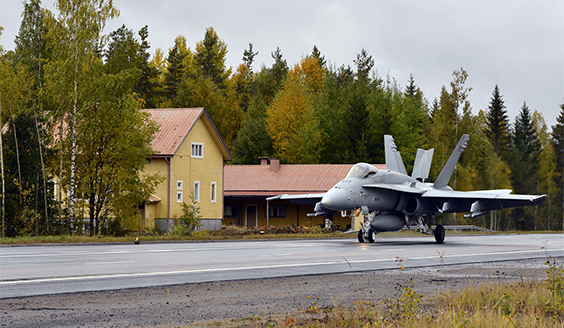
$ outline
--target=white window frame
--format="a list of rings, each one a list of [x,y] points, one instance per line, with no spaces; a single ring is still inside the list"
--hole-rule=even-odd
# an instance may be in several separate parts
[[[204,157],[204,145],[203,143],[191,142],[191,157],[194,158],[199,158],[203,159]]]
[[[183,190],[183,180],[177,180],[177,190]]]
[[[216,203],[217,201],[217,183],[215,182],[211,182],[210,187],[210,202],[212,203]]]
[[[176,202],[179,203],[183,203],[183,192],[181,191],[177,191],[176,198]]]
[[[199,203],[200,201],[200,182],[198,181],[194,181],[194,201],[195,203]]]

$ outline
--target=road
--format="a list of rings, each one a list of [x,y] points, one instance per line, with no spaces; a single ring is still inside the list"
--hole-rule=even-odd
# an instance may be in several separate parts
[[[0,299],[28,296],[170,285],[277,277],[368,271],[396,268],[400,265],[407,268],[526,259],[546,258],[547,254],[556,257],[564,257],[564,234],[524,234],[492,235],[448,236],[444,244],[435,244],[433,237],[391,237],[379,238],[374,244],[360,243],[353,239],[208,242],[194,243],[155,243],[99,245],[50,245],[14,247],[6,246],[0,247]]]

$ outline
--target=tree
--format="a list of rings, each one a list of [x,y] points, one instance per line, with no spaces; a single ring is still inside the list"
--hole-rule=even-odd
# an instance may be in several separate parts
[[[535,225],[535,229],[549,230],[553,229],[555,225],[552,221],[556,214],[553,210],[553,205],[556,201],[555,197],[558,189],[554,178],[556,173],[556,159],[551,137],[542,114],[535,110],[532,116],[533,129],[537,132],[540,148],[538,155],[538,165],[537,194],[547,194],[547,198],[543,205],[536,206]]]
[[[524,102],[516,119],[511,134],[511,141],[512,143],[509,163],[512,173],[512,184],[514,188],[514,192],[520,194],[526,194],[538,191],[538,178],[539,162],[540,142],[532,121],[531,113],[526,103]],[[514,210],[515,220],[515,228],[522,230],[528,230],[534,227],[534,214],[531,208],[517,208]]]
[[[59,17],[57,23],[49,32],[53,49],[57,51],[57,59],[51,62],[48,72],[52,90],[56,89],[58,103],[69,103],[67,99],[71,99],[69,112],[67,107],[57,115],[59,120],[67,119],[70,130],[67,136],[71,139],[70,146],[70,174],[68,192],[68,202],[69,217],[72,223],[75,217],[76,167],[77,145],[77,129],[78,117],[89,101],[83,98],[89,96],[81,93],[83,84],[89,77],[91,64],[99,60],[98,55],[101,44],[101,33],[107,20],[114,18],[120,13],[114,8],[111,0],[89,0],[85,1],[73,0],[58,0],[56,6],[59,12]]]
[[[357,68],[357,78],[360,80],[370,81],[370,74],[374,65],[374,61],[371,55],[369,55],[363,47],[359,55],[358,53],[356,60],[354,62]]]
[[[277,92],[281,89],[282,85],[288,74],[289,69],[286,61],[283,57],[280,48],[270,54],[275,61],[270,68],[262,67],[260,72],[256,74],[253,84],[252,96],[262,98],[266,105],[269,105],[274,98]]]
[[[266,129],[267,111],[267,107],[263,100],[259,98],[255,98],[244,115],[241,128],[239,132],[233,148],[234,162],[237,164],[256,164],[258,157],[272,157],[274,153],[272,146],[272,140]]]
[[[500,156],[504,155],[508,140],[507,131],[509,122],[503,99],[500,94],[498,86],[496,85],[493,92],[487,114],[487,134],[494,148],[494,152]]]
[[[41,171],[42,189],[37,184],[33,187],[38,190],[35,194],[43,199],[43,209],[42,211],[44,227],[48,232],[49,228],[49,213],[47,191],[47,175],[45,167],[45,136],[44,132],[45,116],[41,94],[44,82],[44,63],[49,59],[46,42],[47,27],[44,21],[45,13],[40,6],[40,1],[36,0],[32,0],[29,2],[24,3],[24,10],[19,32],[16,38],[15,62],[21,65],[27,72],[31,78],[32,86],[31,84],[28,105],[28,109],[32,115],[28,117],[34,123],[30,125],[35,127],[35,133],[31,140],[35,140],[37,146],[38,156],[32,156],[40,162],[40,166],[32,165],[27,168],[37,167]],[[37,225],[36,233],[39,233],[39,226]]]
[[[268,110],[267,127],[267,131],[272,139],[275,153],[284,163],[319,163],[321,132],[318,127],[319,121],[315,116],[315,112],[313,104],[313,95],[311,94],[303,81],[297,78],[295,74],[291,74],[289,78],[285,81],[282,89],[276,96]]]
[[[252,88],[254,80],[254,74],[252,70],[252,65],[254,58],[259,52],[253,52],[253,48],[252,43],[249,43],[249,49],[244,50],[242,61],[243,59],[243,64],[241,64],[233,75],[231,79],[235,86],[235,90],[237,94],[239,101],[239,106],[243,112],[246,112],[251,100]]]
[[[79,125],[77,166],[78,192],[87,198],[90,221],[90,235],[102,233],[120,233],[118,227],[125,225],[136,216],[137,205],[143,202],[154,190],[156,183],[161,181],[157,175],[141,177],[140,174],[152,152],[150,144],[158,128],[148,115],[137,110],[132,90],[137,78],[130,69],[114,74],[99,74],[97,79],[89,86],[98,96],[97,101],[90,104]],[[113,224],[114,231],[108,231],[110,214],[114,214],[120,225]]]
[[[227,46],[225,42],[219,38],[213,27],[208,27],[206,31],[204,39],[196,44],[194,59],[195,66],[199,74],[210,79],[221,89],[227,88],[226,82],[231,72],[225,68],[225,63],[227,51]]]
[[[151,46],[147,40],[148,36],[148,27],[147,25],[137,32],[140,38],[140,46],[138,50],[138,56],[141,57],[137,67],[141,72],[141,76],[137,84],[133,90],[145,101],[144,108],[156,108],[158,99],[158,91],[160,88],[160,83],[157,78],[160,73],[157,67],[152,66],[150,63],[150,55],[148,51]]]
[[[557,119],[557,124],[552,126],[552,143],[555,154],[556,163],[554,180],[555,180],[558,190],[558,196],[556,197],[554,205],[556,209],[560,208],[556,215],[561,215],[559,219],[562,219],[562,230],[564,230],[564,102],[560,106],[560,113]]]
[[[244,64],[248,69],[248,71],[252,73],[253,72],[252,67],[252,65],[254,61],[255,56],[260,52],[254,52],[252,43],[249,43],[249,48],[244,50],[242,59]]]
[[[186,74],[185,69],[185,57],[189,56],[191,59],[191,53],[186,47],[186,39],[182,36],[178,36],[175,40],[175,44],[169,51],[167,59],[168,64],[165,76],[165,86],[164,91],[166,99],[170,102],[177,94],[178,86],[184,78]]]
[[[315,45],[314,46],[312,52],[311,57],[315,58],[318,62],[319,66],[320,67],[324,69],[326,68],[326,64],[325,55],[324,57]]]

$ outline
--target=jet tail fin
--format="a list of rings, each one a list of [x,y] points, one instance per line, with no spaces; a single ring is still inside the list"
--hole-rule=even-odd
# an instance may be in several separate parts
[[[425,150],[420,148],[418,148],[411,177],[417,179],[421,179],[422,183],[428,178],[433,156],[434,149]]]
[[[447,186],[455,167],[460,155],[466,148],[467,143],[469,139],[469,134],[464,134],[453,151],[447,162],[436,180],[434,184],[434,188],[443,188]]]
[[[395,171],[407,175],[407,173],[400,153],[397,149],[397,147],[391,135],[384,135],[386,168],[391,171]]]

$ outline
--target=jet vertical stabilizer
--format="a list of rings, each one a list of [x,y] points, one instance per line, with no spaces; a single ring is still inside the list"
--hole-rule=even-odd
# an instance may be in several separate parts
[[[418,148],[411,177],[417,179],[421,179],[422,183],[428,178],[433,156],[434,149],[426,150]]]
[[[385,149],[385,155],[386,167],[388,170],[398,172],[407,175],[407,173],[400,153],[397,149],[397,147],[391,135],[384,135]]]
[[[464,134],[449,158],[435,182],[434,185],[435,188],[443,188],[447,186],[450,179],[454,170],[460,155],[466,148],[467,143],[469,139],[469,134]]]

